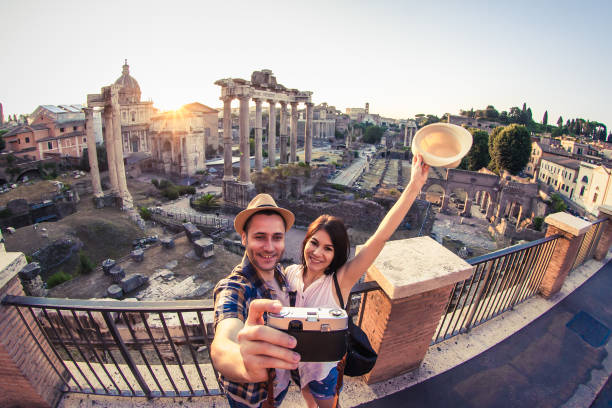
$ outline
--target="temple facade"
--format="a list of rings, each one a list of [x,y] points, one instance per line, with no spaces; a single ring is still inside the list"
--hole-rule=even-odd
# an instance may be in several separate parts
[[[135,152],[151,152],[149,129],[151,123],[151,119],[155,112],[152,101],[141,101],[141,91],[138,82],[129,74],[129,66],[126,60],[122,68],[122,75],[113,83],[121,87],[119,94],[119,100],[121,124],[122,144],[124,154]]]

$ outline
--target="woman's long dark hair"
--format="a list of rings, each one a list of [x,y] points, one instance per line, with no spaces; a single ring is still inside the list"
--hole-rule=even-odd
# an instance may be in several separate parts
[[[302,260],[303,270],[306,271],[306,263],[304,255],[305,246],[315,233],[322,229],[326,231],[330,237],[334,250],[334,256],[328,268],[325,270],[325,274],[329,275],[345,264],[348,259],[350,248],[349,240],[345,225],[340,218],[329,215],[322,215],[310,224],[302,244]]]

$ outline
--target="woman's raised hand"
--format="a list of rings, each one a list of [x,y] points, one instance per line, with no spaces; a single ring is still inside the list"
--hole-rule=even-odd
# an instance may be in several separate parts
[[[411,178],[410,183],[416,187],[420,190],[425,183],[427,179],[430,166],[424,162],[422,157],[419,153],[413,157],[411,169]]]

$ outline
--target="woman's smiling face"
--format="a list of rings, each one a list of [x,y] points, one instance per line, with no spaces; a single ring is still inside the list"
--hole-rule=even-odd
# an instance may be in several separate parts
[[[308,241],[304,249],[304,257],[308,271],[316,273],[323,273],[331,263],[334,257],[334,246],[328,233],[323,229],[319,229]]]

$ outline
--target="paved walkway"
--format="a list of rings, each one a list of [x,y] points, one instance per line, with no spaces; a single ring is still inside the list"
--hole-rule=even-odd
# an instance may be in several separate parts
[[[612,407],[612,391],[609,379],[612,371],[612,345],[610,341],[610,329],[612,325],[612,260],[581,286],[543,315],[510,337],[472,359],[452,369],[409,388],[359,406],[372,408],[409,406],[416,407],[589,407],[595,396],[602,390],[594,405],[598,407]]]

